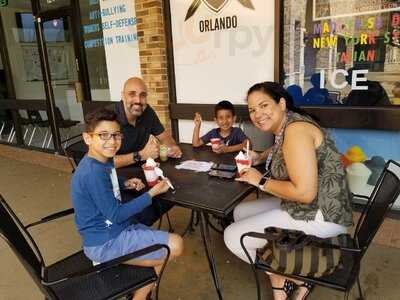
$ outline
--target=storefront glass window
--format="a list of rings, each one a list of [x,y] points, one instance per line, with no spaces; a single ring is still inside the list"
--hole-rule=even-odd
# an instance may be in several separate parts
[[[99,0],[84,0],[79,3],[80,7],[85,51],[91,91],[92,100],[101,101],[110,101],[110,94],[105,52],[103,34],[101,20],[101,16]]]
[[[303,0],[297,1],[285,0],[284,4],[283,63],[283,78],[297,105],[387,106],[400,105],[400,2],[389,0],[371,1],[343,0]]]
[[[11,112],[8,110],[4,109],[0,109],[0,141],[6,142],[7,141],[12,138],[11,137],[14,129],[14,124],[12,120]],[[0,55],[0,101],[1,101],[8,98],[8,94],[5,75],[5,72],[1,57]]]
[[[71,0],[40,0],[40,6],[41,10],[46,10],[58,8],[70,5]]]
[[[0,24],[3,29],[5,36],[5,42],[0,47],[5,47],[1,50],[8,52],[8,65],[9,63],[12,78],[5,78],[1,80],[2,85],[1,89],[4,89],[4,82],[7,80],[13,83],[15,92],[15,99],[27,99],[42,102],[45,106],[45,93],[35,30],[33,20],[32,9],[30,0],[20,1],[9,1],[7,6],[0,8],[1,19],[2,23]],[[34,126],[32,122],[28,122],[29,118],[27,110],[19,110],[18,113],[21,120],[20,124],[24,138],[24,143],[33,146],[41,147],[48,128],[44,126],[40,129],[36,129],[32,136]],[[7,142],[16,143],[15,124],[10,120],[11,114],[3,112],[2,120],[6,119],[6,123],[0,123],[0,129],[4,126],[1,136],[2,140]],[[37,111],[43,121],[48,120],[46,110]],[[5,77],[7,73],[0,67],[0,76]],[[2,92],[3,96],[9,91]],[[4,67],[4,62],[0,65]]]
[[[332,128],[327,131],[332,136],[339,151],[343,154],[342,159],[345,167],[357,162],[359,168],[355,176],[368,178],[368,173],[376,172],[376,162],[383,163],[388,159],[400,160],[400,136],[397,114],[400,108],[400,1],[394,0],[359,1],[355,0],[284,0],[283,65],[282,78],[295,103],[311,113],[320,112],[319,118],[324,119],[324,114],[329,115],[329,119],[325,117],[325,124],[332,124]],[[351,193],[369,195],[373,189],[374,182],[370,179],[355,189],[350,186]],[[353,176],[350,171],[347,176]],[[310,108],[310,105],[318,106]]]

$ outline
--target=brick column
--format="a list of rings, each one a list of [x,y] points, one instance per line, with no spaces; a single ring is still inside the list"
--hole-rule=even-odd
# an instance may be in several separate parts
[[[148,101],[157,113],[166,130],[170,130],[171,126],[169,115],[169,110],[168,106],[169,102],[167,68],[166,42],[164,26],[163,9],[162,0],[135,0],[135,5],[137,21],[137,27],[139,43],[140,62],[142,75],[145,82],[148,88]]]

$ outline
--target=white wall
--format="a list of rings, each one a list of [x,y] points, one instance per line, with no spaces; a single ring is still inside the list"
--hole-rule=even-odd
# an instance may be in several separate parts
[[[274,80],[274,1],[252,0],[255,9],[250,9],[242,5],[240,1],[227,1],[225,6],[218,12],[214,12],[202,1],[194,15],[185,21],[185,18],[192,1],[171,1],[172,21],[172,33],[173,37],[177,101],[179,103],[207,103],[214,104],[222,100],[228,100],[236,104],[245,104],[245,98],[248,88],[255,83],[268,80]],[[237,18],[237,27],[222,30],[202,31],[200,27],[206,21],[222,18],[233,18]],[[190,142],[193,125],[191,121],[179,121],[180,140],[184,142]],[[215,126],[212,122],[204,122],[202,132]]]
[[[105,47],[107,66],[110,94],[111,101],[119,101],[121,98],[121,93],[124,83],[129,77],[136,76],[141,77],[141,72],[140,65],[136,23],[135,1],[131,0],[116,0],[112,1],[100,1],[101,10],[112,9],[115,13],[111,15],[102,15],[102,24],[113,25],[108,30],[106,26],[103,31],[105,41],[112,41],[112,43],[105,43]],[[119,27],[116,26],[119,20],[124,20],[135,21],[127,26]],[[124,11],[114,8],[124,7]]]

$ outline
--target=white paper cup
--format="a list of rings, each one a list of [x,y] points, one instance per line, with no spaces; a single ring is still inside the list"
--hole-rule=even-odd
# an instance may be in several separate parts
[[[210,138],[211,146],[213,150],[218,148],[221,143],[221,139],[219,138],[212,138],[211,140]]]
[[[145,164],[142,166],[144,173],[148,186],[152,187],[153,186],[157,184],[158,178],[158,177],[155,172],[155,167],[151,166],[146,166]]]
[[[249,159],[235,159],[238,171],[239,174],[243,169],[248,168],[252,167],[251,166],[251,159],[247,158]]]
[[[366,186],[369,178],[371,174],[371,172],[364,164],[360,163],[353,163],[346,168],[347,175],[347,179],[349,186],[351,192],[356,193],[362,193],[363,190]]]

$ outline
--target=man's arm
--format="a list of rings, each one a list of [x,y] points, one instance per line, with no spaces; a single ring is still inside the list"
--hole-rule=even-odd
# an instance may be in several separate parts
[[[148,141],[144,148],[141,150],[139,150],[136,156],[136,161],[135,158],[135,153],[131,152],[127,154],[117,155],[114,158],[114,164],[115,168],[119,168],[127,166],[133,164],[146,160],[151,157],[151,158],[155,159],[158,157],[159,153],[159,147],[157,139],[153,136],[150,136]]]
[[[129,153],[127,154],[116,155],[114,158],[114,164],[115,168],[119,168],[127,166],[133,164],[137,163],[135,162],[133,153]]]

